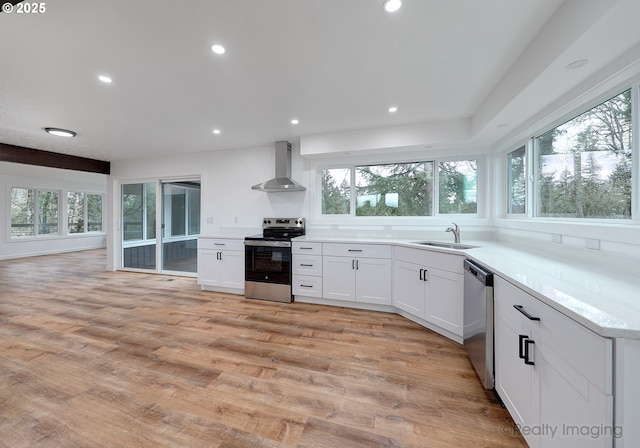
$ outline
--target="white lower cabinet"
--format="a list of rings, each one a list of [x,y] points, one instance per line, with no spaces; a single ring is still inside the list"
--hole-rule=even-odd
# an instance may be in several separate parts
[[[373,245],[327,243],[323,244],[323,263],[322,267],[323,283],[322,289],[324,298],[333,300],[348,301],[384,305],[391,305],[392,301],[391,294],[392,290],[391,247],[386,245]]]
[[[298,242],[294,241],[292,245],[292,292],[294,296],[302,296],[316,298],[322,298],[322,243],[314,242]]]
[[[393,271],[394,278],[393,301],[394,306],[449,332],[461,337],[463,333],[463,256],[403,247],[395,247]]]
[[[611,340],[599,336],[501,278],[495,277],[495,360],[496,390],[531,448],[564,447],[612,447],[614,442],[613,409],[613,353]]]
[[[198,284],[200,284],[202,289],[214,291],[229,292],[239,294],[244,294],[244,289],[245,257],[243,240],[202,238],[198,239]]]

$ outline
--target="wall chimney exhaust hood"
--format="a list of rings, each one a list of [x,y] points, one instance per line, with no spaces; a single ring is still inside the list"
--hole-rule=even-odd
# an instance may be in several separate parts
[[[275,178],[269,180],[252,186],[253,190],[268,192],[301,191],[306,191],[305,187],[291,179],[291,144],[286,141],[277,141],[275,144]]]

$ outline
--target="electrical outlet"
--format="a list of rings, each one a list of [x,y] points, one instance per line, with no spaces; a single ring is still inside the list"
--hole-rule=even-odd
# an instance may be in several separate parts
[[[551,239],[553,243],[562,244],[562,235],[560,234],[552,234],[551,237]]]
[[[598,239],[586,239],[585,242],[585,247],[589,249],[596,250],[600,250],[600,240]]]

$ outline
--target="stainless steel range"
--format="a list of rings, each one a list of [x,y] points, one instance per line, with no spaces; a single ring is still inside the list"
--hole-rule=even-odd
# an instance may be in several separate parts
[[[305,223],[304,218],[264,218],[262,227],[264,234],[245,237],[245,294],[247,298],[267,300],[282,302],[289,302],[293,301],[292,288],[292,264],[291,239],[305,234]]]

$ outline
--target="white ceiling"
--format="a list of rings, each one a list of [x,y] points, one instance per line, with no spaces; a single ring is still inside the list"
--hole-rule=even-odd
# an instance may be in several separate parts
[[[43,14],[0,14],[0,142],[111,161],[164,155],[272,145],[275,140],[358,129],[468,119],[471,140],[493,142],[640,42],[640,28],[634,22],[640,15],[638,0],[426,0],[404,0],[401,11],[389,15],[382,10],[382,0],[195,0],[188,2],[161,0],[59,0],[47,2]],[[62,127],[78,132],[76,139],[66,139],[45,134],[43,127]],[[564,66],[583,57],[591,61],[584,68],[568,73]],[[228,51],[219,57],[210,51],[213,43],[223,44]],[[606,34],[608,45],[585,45]],[[96,78],[103,73],[113,78],[113,84],[103,84]],[[386,111],[392,104],[400,108],[394,115]],[[294,118],[301,120],[297,126],[289,122]]]

